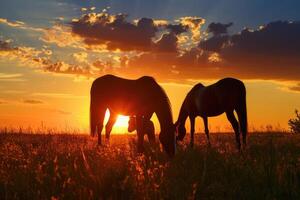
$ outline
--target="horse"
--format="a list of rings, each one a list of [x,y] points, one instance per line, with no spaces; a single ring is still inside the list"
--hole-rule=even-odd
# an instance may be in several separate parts
[[[155,143],[155,130],[153,122],[149,119],[147,120],[143,120],[143,130],[144,134],[147,134],[148,140],[151,143]],[[132,132],[136,130],[136,117],[132,116],[129,118],[128,125],[128,132]]]
[[[147,134],[148,140],[150,143],[154,143],[155,141],[155,131],[153,122],[149,119],[147,119],[143,118],[142,130],[143,134]],[[115,113],[111,112],[108,120],[105,126],[105,133],[106,139],[108,139],[109,140],[112,129],[117,119],[118,115],[119,114]],[[136,119],[136,117],[135,116],[131,116],[129,117],[128,126],[128,132],[130,132],[130,133],[136,130],[137,130]]]
[[[240,151],[241,147],[240,136],[240,128],[242,133],[243,139],[243,145],[246,146],[247,126],[247,119],[246,96],[246,89],[242,81],[232,78],[224,78],[213,84],[206,87],[200,83],[196,84],[189,92],[184,100],[179,113],[178,119],[175,123],[176,128],[178,133],[177,140],[182,141],[186,133],[185,122],[188,116],[190,120],[191,129],[190,131],[191,135],[190,146],[193,147],[194,143],[195,122],[195,118],[198,116],[202,117],[203,120],[208,144],[210,145],[209,133],[208,124],[208,117],[218,116],[225,112],[227,117],[233,128],[235,133],[237,147]],[[237,114],[239,123],[235,117],[234,110]]]
[[[159,139],[165,152],[171,156],[175,155],[176,143],[175,127],[173,123],[173,118],[169,99],[162,87],[157,83],[153,77],[145,76],[134,80],[126,79],[112,75],[105,75],[93,81],[90,92],[90,132],[91,136],[95,136],[97,131],[98,137],[98,144],[101,145],[101,135],[105,113],[107,109],[112,113],[116,113],[128,116],[136,116],[136,121],[137,137],[138,141],[137,144],[139,153],[143,151],[144,134],[143,131],[143,123],[144,119],[150,119],[153,113],[157,115],[161,131],[159,135]]]

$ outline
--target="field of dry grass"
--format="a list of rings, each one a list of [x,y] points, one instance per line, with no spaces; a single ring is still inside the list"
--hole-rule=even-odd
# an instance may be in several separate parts
[[[240,153],[236,151],[233,134],[211,134],[212,147],[207,148],[204,134],[196,134],[196,144],[193,149],[189,148],[187,137],[185,142],[178,145],[176,157],[170,159],[161,151],[159,144],[151,146],[146,142],[146,149],[144,154],[136,154],[135,135],[113,135],[109,144],[98,147],[95,139],[84,135],[64,134],[37,134],[1,133],[0,138],[0,199],[300,199],[300,136],[276,133],[258,134],[250,134],[247,149]]]

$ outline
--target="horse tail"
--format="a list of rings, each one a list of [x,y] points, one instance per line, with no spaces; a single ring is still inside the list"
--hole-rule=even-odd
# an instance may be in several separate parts
[[[244,134],[247,134],[248,130],[247,113],[246,96],[246,89],[244,85],[243,86],[242,93],[240,101],[240,103],[237,110],[239,112],[237,112],[240,125],[241,132]]]

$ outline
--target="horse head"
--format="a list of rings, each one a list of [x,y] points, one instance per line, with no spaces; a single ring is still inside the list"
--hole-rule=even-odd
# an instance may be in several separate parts
[[[136,130],[136,118],[133,116],[132,115],[129,119],[128,124],[128,132],[132,132]]]
[[[163,131],[162,130],[159,136],[159,139],[162,145],[164,151],[171,157],[175,155],[176,147],[176,133],[175,126],[173,125],[167,129]]]

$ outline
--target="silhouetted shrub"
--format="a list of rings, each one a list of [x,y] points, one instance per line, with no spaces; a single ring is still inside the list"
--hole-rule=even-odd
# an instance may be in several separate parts
[[[295,110],[296,118],[292,119],[291,118],[288,122],[288,126],[289,124],[292,133],[300,133],[300,113],[299,115],[298,110]]]

